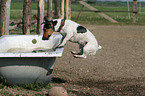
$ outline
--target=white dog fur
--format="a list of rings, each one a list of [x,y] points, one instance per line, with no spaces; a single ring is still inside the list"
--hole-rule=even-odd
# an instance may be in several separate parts
[[[61,43],[62,44],[60,44],[56,47],[64,47],[67,41],[71,41],[72,42],[77,43],[79,44],[80,52],[81,53],[78,53],[74,51],[72,51],[72,55],[73,53],[74,57],[79,58],[87,58],[87,55],[95,55],[97,50],[103,48],[99,45],[98,44],[98,43],[95,37],[88,29],[73,21],[69,20],[65,20],[65,23],[60,32],[60,33],[63,37],[63,39]],[[55,19],[51,21],[57,21],[57,23],[54,27],[55,30],[53,31],[57,31],[61,25],[61,23],[62,19]],[[86,30],[86,32],[77,32],[79,31],[78,29]]]

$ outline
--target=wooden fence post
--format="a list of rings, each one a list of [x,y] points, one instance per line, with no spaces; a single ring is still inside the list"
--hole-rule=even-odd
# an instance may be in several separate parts
[[[68,15],[69,13],[69,0],[66,0],[66,4],[65,11],[66,15],[65,13],[66,17],[65,15],[66,19],[69,19]]]
[[[41,25],[43,21],[44,17],[44,0],[38,0],[38,8],[37,21],[37,34],[41,34],[42,36],[43,32],[43,25]]]
[[[10,15],[10,8],[11,0],[7,0],[6,5],[6,17],[5,30],[5,35],[9,35],[9,27]]]
[[[5,12],[6,14],[6,0],[0,0],[0,36],[4,35],[5,31],[5,25],[6,19],[4,18],[6,18],[5,14],[6,16]]]
[[[133,0],[133,23],[136,23],[136,19],[137,9],[137,0]]]
[[[23,34],[27,34],[26,35],[30,34],[31,22],[31,0],[24,0],[23,11]]]
[[[68,15],[68,19],[71,19],[71,0],[69,0],[69,6]]]
[[[64,18],[64,0],[61,0],[61,18]]]
[[[128,11],[130,11],[130,7],[129,0],[127,0],[127,3]],[[129,19],[131,18],[130,15],[130,13],[128,13]]]
[[[141,6],[142,6],[140,1],[139,6],[139,14],[141,11]]]
[[[84,7],[84,5],[82,5],[81,9],[78,15],[75,20],[76,21],[77,21]]]
[[[90,5],[83,1],[78,0],[79,3],[89,8],[90,10],[96,12],[94,11],[99,11],[99,10]],[[105,14],[101,12],[98,12],[96,13],[108,20],[112,22],[113,23],[118,23],[118,22]]]
[[[52,8],[52,0],[48,0],[47,5],[48,5],[47,12],[47,19],[50,20],[51,20],[53,15]]]
[[[54,0],[55,4],[55,16],[56,20],[58,18],[60,18],[60,0]]]

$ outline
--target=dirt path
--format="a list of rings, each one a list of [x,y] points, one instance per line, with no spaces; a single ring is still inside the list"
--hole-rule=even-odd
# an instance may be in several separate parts
[[[70,51],[74,50],[78,50],[78,45],[70,42],[67,42],[67,43],[64,49],[63,55],[61,58],[57,58],[56,62],[55,63],[52,82],[50,84],[53,86],[62,86],[66,88],[69,94],[69,96],[145,96],[145,26],[104,26],[86,25],[87,28],[94,34],[97,39],[99,43],[103,48],[97,52],[98,53],[94,56],[90,56],[86,59],[78,59],[74,58],[70,52]],[[27,90],[23,90],[15,88],[5,88],[1,89],[0,88],[0,93],[3,93],[3,96],[8,96],[8,94],[11,94],[11,96],[16,96],[17,93],[18,95],[17,96],[47,96],[47,89],[43,89],[43,90],[38,92],[36,91]]]
[[[118,96],[124,95],[131,96],[141,96],[145,95],[145,40],[145,26],[104,26],[86,25],[86,26],[96,37],[99,43],[103,48],[104,49],[99,50],[95,56],[90,56],[86,59],[79,59],[73,58],[72,54],[69,52],[73,50],[78,50],[78,45],[73,43],[68,42],[65,48],[62,58],[58,58],[55,63],[54,72],[54,77],[52,81],[52,86],[58,85],[63,86],[69,91],[69,95],[72,96],[113,96],[111,95]]]

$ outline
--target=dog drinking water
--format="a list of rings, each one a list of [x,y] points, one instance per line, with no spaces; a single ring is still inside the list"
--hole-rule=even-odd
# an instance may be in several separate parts
[[[67,41],[72,41],[70,42],[78,43],[79,45],[80,52],[78,53],[74,51],[70,52],[75,56],[73,57],[80,58],[87,58],[87,55],[95,55],[97,50],[102,48],[98,43],[94,35],[86,28],[75,22],[70,20],[59,19],[55,19],[53,20],[49,20],[51,21],[45,20],[44,25],[44,29],[43,27],[44,32],[42,40],[49,40],[49,38],[52,34],[54,32],[60,32],[60,33],[63,37],[62,41],[57,47],[57,48],[64,47]]]

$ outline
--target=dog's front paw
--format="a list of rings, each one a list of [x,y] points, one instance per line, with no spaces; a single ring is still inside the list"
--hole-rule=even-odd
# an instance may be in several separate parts
[[[59,46],[56,48],[61,48],[65,46]]]

